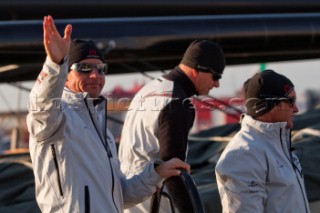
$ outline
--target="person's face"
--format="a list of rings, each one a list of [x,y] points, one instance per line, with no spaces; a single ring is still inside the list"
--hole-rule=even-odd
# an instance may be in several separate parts
[[[219,81],[220,80],[215,80],[212,73],[204,72],[197,72],[197,75],[194,82],[195,86],[196,89],[200,96],[201,95],[208,95],[210,90],[215,87],[217,88],[220,86]]]
[[[69,72],[67,78],[66,84],[65,84],[71,91],[76,92],[85,92],[89,93],[90,97],[95,98],[99,96],[104,86],[105,82],[105,74],[103,73],[99,73],[97,69],[95,67],[91,72],[85,73],[78,72],[72,69]],[[83,63],[100,64],[104,62],[98,59],[86,59],[79,62]]]
[[[293,90],[290,94],[289,92],[288,98],[290,98],[294,101],[293,102],[287,101],[282,101],[276,106],[272,109],[273,121],[274,122],[287,122],[286,128],[289,129],[293,128],[293,115],[299,111],[297,106],[296,103],[296,92]]]

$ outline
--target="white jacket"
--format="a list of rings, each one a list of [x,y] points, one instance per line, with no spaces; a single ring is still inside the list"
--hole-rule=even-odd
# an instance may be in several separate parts
[[[129,177],[131,177],[142,171],[143,167],[150,161],[156,161],[160,160],[160,148],[157,136],[158,126],[158,118],[161,111],[171,100],[171,95],[162,95],[166,93],[172,94],[173,83],[165,79],[161,78],[161,84],[157,79],[148,84],[141,90],[136,95],[132,101],[128,112],[126,118],[123,128],[122,136],[119,148],[119,157],[121,164],[121,171]],[[144,202],[123,211],[126,213],[149,213],[151,206],[151,197]],[[170,213],[169,203],[165,198],[161,198],[160,213]],[[134,113],[134,111],[138,111],[138,113]]]
[[[222,154],[216,166],[216,178],[223,208],[223,212],[252,213],[308,213],[310,212],[306,195],[302,171],[299,160],[291,151],[290,130],[285,129],[286,122],[272,123],[266,123],[255,120],[251,117],[246,115],[242,121],[242,125],[241,129],[229,143]]]
[[[145,165],[150,161],[163,160],[163,156],[178,157],[184,161],[187,151],[187,140],[189,131],[193,124],[195,114],[193,106],[189,100],[196,92],[194,86],[190,80],[179,68],[176,68],[167,75],[156,79],[150,82],[139,91],[131,102],[124,124],[119,149],[119,157],[121,164],[121,171],[130,177],[140,172]],[[124,211],[127,213],[144,213],[149,212],[151,200],[151,198],[146,201],[132,208]],[[161,201],[160,212],[170,212],[170,203],[163,196]],[[177,192],[180,199],[187,195]],[[186,203],[183,207],[189,207]],[[171,193],[172,198],[175,195]]]
[[[95,107],[86,93],[73,93],[64,87],[68,70],[66,62],[60,66],[47,59],[30,96],[29,113],[27,117],[27,123],[30,134],[29,146],[34,170],[36,189],[36,198],[42,212],[62,212],[67,213],[71,212],[114,213],[122,213],[125,205],[131,206],[142,201],[153,193],[156,189],[156,185],[163,180],[154,170],[152,163],[148,164],[141,175],[132,177],[128,181],[121,172],[113,136],[105,126],[105,101]],[[91,117],[88,108],[91,110]]]

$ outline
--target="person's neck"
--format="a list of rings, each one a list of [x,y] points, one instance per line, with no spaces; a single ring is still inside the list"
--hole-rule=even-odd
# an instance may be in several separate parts
[[[186,73],[185,74],[190,80],[193,84],[195,84],[194,80],[195,81],[193,76],[192,75],[192,68],[189,67],[183,64],[179,64],[178,66],[182,72]]]

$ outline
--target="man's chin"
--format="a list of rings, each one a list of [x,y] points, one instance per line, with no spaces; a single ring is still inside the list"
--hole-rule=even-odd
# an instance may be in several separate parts
[[[101,91],[100,90],[96,91],[98,90],[92,91],[94,90],[89,90],[88,92],[91,98],[96,98],[100,96]]]
[[[90,94],[91,98],[93,96],[97,96],[97,98],[100,94],[102,90],[100,87],[95,86],[93,87],[88,87],[86,88],[86,92]]]

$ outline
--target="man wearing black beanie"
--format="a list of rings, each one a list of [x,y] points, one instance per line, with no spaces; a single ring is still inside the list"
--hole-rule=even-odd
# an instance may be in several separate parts
[[[241,129],[228,144],[220,157],[215,169],[217,182],[223,208],[223,212],[234,212],[241,213],[254,212],[277,213],[289,212],[310,213],[301,166],[298,157],[292,152],[291,145],[291,129],[293,126],[293,115],[299,111],[296,104],[296,94],[293,83],[286,77],[272,70],[266,70],[256,74],[244,83],[244,94],[247,110],[247,114],[242,118],[241,125]]]
[[[122,171],[130,177],[140,172],[142,167],[147,164],[149,160],[166,160],[176,156],[185,162],[188,144],[188,135],[195,118],[195,110],[190,99],[196,95],[207,95],[212,88],[218,88],[220,84],[219,80],[222,76],[225,66],[225,59],[223,51],[219,44],[209,40],[195,40],[189,44],[178,66],[177,66],[167,74],[160,77],[150,82],[139,91],[131,102],[125,121],[122,132],[119,150],[119,155]],[[192,203],[189,199],[182,183],[179,178],[174,177],[166,180],[165,188],[169,193],[178,212],[188,213],[193,212]],[[146,201],[125,211],[127,213],[142,213],[147,212],[150,208],[151,198]],[[163,198],[161,204],[161,213],[172,212],[166,198]]]
[[[98,213],[102,212],[115,213],[121,213],[126,206],[142,202],[145,197],[150,196],[156,191],[156,186],[168,177],[179,175],[181,169],[190,170],[190,166],[179,159],[170,159],[166,162],[160,163],[149,162],[137,176],[128,179],[121,173],[117,153],[114,137],[106,127],[106,99],[98,98],[105,82],[105,74],[107,70],[107,65],[102,54],[93,41],[78,39],[71,41],[72,26],[67,24],[63,38],[58,32],[51,16],[46,16],[43,23],[44,37],[44,45],[47,57],[42,70],[30,94],[29,111],[27,118],[28,130],[30,134],[29,146],[35,178],[36,196],[37,203],[43,213],[56,212],[89,212]]]
[[[294,85],[289,79],[282,75],[277,73],[272,70],[266,70],[262,72],[255,74],[252,78],[247,80],[244,84],[244,93],[246,104],[247,110],[247,114],[253,117],[257,117],[264,114],[268,112],[272,109],[278,104],[280,100],[285,100],[288,98],[288,94],[294,90]]]

